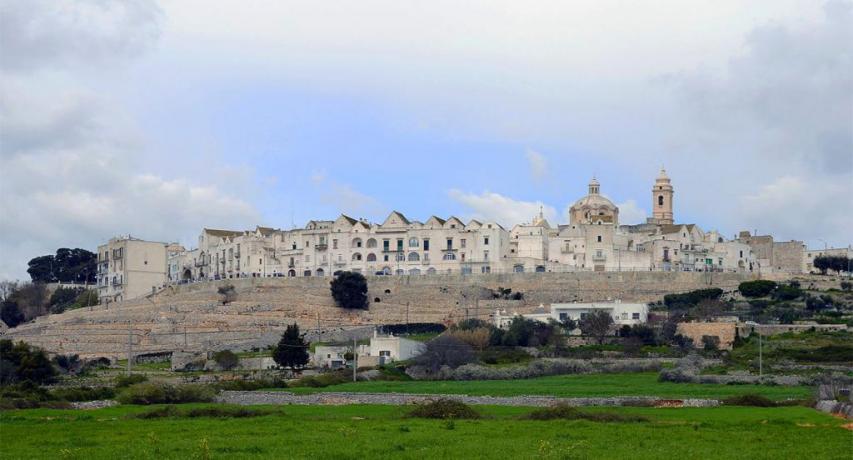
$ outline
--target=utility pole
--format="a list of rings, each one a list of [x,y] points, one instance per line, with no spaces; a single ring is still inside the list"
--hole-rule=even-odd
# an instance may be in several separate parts
[[[354,336],[353,341],[353,382],[355,383],[357,380],[357,360],[358,362],[357,355],[357,340]]]
[[[184,349],[186,350],[188,345],[187,328],[185,324],[184,329]]]
[[[410,303],[408,301],[406,304],[406,334],[409,335],[409,307]]]
[[[318,311],[317,316],[317,342],[321,342],[321,332],[320,319],[320,315]]]
[[[763,377],[763,349],[762,336],[759,330],[759,373],[760,377]]]

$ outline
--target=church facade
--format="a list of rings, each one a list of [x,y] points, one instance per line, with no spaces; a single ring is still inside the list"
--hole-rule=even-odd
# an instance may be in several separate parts
[[[528,223],[521,223],[508,230],[496,222],[464,221],[456,217],[441,218],[433,216],[423,222],[410,219],[395,210],[380,224],[341,215],[335,220],[310,221],[303,228],[284,230],[262,227],[244,231],[204,229],[199,237],[198,248],[174,254],[168,260],[167,278],[171,283],[249,277],[291,277],[328,276],[345,270],[380,276],[409,275],[544,272],[567,271],[757,271],[761,263],[749,243],[741,239],[727,240],[716,232],[705,232],[695,224],[675,224],[673,185],[662,169],[652,188],[652,215],[641,225],[620,225],[619,208],[601,193],[601,185],[595,178],[589,183],[587,195],[577,200],[569,209],[569,223],[552,226],[541,213]]]

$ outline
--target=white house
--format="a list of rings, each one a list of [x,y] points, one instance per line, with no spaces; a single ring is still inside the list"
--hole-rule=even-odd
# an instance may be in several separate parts
[[[395,336],[392,334],[386,336],[374,331],[374,335],[371,339],[368,356],[372,358],[377,358],[378,364],[382,364],[410,359],[422,354],[425,348],[424,343]]]
[[[537,310],[530,314],[520,315],[525,318],[542,322],[547,322],[552,319],[559,322],[569,319],[579,321],[591,312],[602,310],[610,313],[616,326],[643,324],[648,321],[648,305],[641,303],[623,303],[618,300],[614,302],[584,303],[555,303],[550,306],[550,311],[546,310],[544,306],[540,306]],[[500,328],[507,328],[514,317],[520,314],[516,313],[509,315],[501,311],[497,311],[494,316],[494,324]]]
[[[346,355],[352,352],[352,345],[317,345],[315,349],[312,361],[313,365],[318,368],[337,369],[346,367],[349,362],[346,358]],[[358,345],[357,350],[359,356],[369,354],[369,347],[365,345]]]

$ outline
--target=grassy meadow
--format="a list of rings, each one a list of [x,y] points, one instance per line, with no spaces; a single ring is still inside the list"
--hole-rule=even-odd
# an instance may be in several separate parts
[[[484,419],[447,421],[406,418],[407,406],[293,406],[266,408],[272,413],[252,418],[171,417],[140,420],[133,415],[155,409],[151,407],[123,406],[92,411],[35,409],[0,413],[0,456],[5,459],[67,458],[72,459],[226,458],[233,459],[275,458],[335,459],[360,458],[708,458],[848,458],[853,434],[842,427],[843,421],[804,407],[763,408],[725,407],[702,409],[666,409],[644,408],[586,409],[592,411],[639,415],[648,419],[640,422],[597,422],[582,420],[521,421],[520,417],[533,409],[502,407],[476,407]],[[190,405],[203,408],[211,405]]]
[[[626,373],[614,374],[565,375],[519,380],[456,381],[382,381],[347,383],[320,388],[290,388],[283,390],[303,394],[321,392],[407,393],[424,394],[454,394],[502,396],[535,395],[566,397],[654,396],[675,399],[698,398],[721,399],[732,396],[747,394],[759,394],[772,399],[807,399],[813,395],[813,389],[805,386],[729,385],[658,382],[658,373]]]

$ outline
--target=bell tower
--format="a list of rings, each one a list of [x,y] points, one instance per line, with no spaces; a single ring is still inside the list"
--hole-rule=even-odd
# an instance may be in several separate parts
[[[665,169],[662,168],[657,178],[654,186],[652,190],[652,195],[653,201],[652,205],[654,222],[661,225],[674,224],[673,201],[674,190],[671,184],[671,180],[667,175]]]

